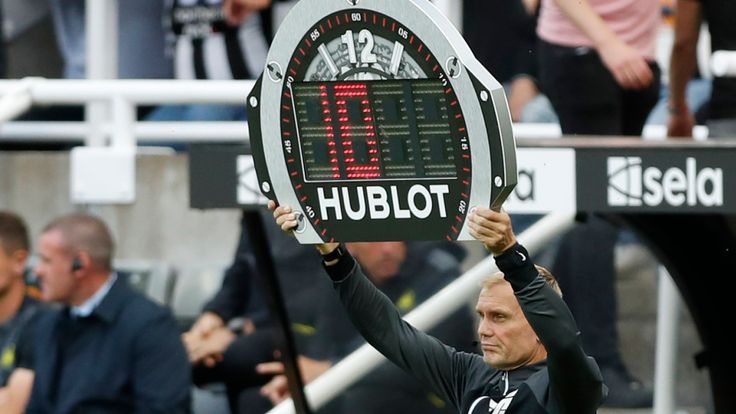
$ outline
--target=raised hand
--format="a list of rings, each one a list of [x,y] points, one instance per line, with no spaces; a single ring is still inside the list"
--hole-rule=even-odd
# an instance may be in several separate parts
[[[516,239],[512,229],[510,217],[505,211],[498,212],[485,207],[476,207],[471,210],[469,220],[469,231],[472,236],[483,243],[486,248],[494,255],[499,255],[516,244]]]
[[[268,209],[272,211],[277,225],[284,231],[292,235],[294,230],[298,224],[297,217],[290,205],[278,205],[274,200],[269,200],[267,205]]]
[[[238,26],[252,13],[266,8],[271,5],[271,0],[224,0],[223,5],[223,12],[229,25],[234,26]]]

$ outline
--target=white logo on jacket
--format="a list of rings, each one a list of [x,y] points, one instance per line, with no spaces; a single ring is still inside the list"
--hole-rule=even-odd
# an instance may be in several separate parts
[[[487,396],[480,397],[474,401],[469,410],[467,414],[480,414],[475,412],[476,407],[482,402],[487,399],[489,399],[489,407],[487,412],[493,414],[504,414],[508,408],[512,401],[518,390],[514,390],[506,395],[504,398],[497,402]]]

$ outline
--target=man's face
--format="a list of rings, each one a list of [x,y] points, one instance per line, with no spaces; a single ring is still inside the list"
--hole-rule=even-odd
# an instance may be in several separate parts
[[[403,242],[372,242],[370,243],[351,243],[350,249],[353,253],[360,263],[363,269],[375,282],[379,283],[398,274],[400,268],[406,257],[406,244]]]
[[[14,283],[20,280],[22,280],[27,256],[27,252],[24,250],[16,250],[13,252],[8,252],[4,246],[2,241],[0,239],[0,293],[4,292]]]
[[[39,279],[42,297],[46,301],[53,301],[69,304],[76,289],[76,279],[71,270],[73,257],[63,243],[63,237],[60,231],[52,230],[42,234],[39,240],[37,249],[39,260],[34,270]]]
[[[480,320],[478,332],[485,362],[494,368],[506,370],[513,369],[531,363],[537,362],[544,351],[535,333],[525,317],[509,283],[504,280],[481,291],[476,307]]]

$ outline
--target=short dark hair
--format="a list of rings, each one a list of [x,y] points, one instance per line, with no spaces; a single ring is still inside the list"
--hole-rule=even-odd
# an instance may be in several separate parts
[[[4,249],[6,253],[11,253],[20,250],[29,250],[30,243],[27,228],[22,218],[17,214],[7,211],[0,211],[0,248]]]
[[[63,236],[66,247],[73,254],[79,251],[83,251],[87,253],[95,264],[101,268],[108,270],[112,270],[112,260],[114,253],[114,243],[110,232],[106,224],[99,218],[89,214],[83,213],[72,213],[55,219],[51,222],[43,229],[43,234],[52,231],[60,231]]]

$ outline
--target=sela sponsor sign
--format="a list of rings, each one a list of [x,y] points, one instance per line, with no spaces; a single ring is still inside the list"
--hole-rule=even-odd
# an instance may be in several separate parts
[[[698,169],[696,157],[687,157],[684,169],[674,166],[668,168],[664,171],[656,166],[643,167],[641,157],[609,157],[607,161],[608,173],[608,205],[613,206],[643,206],[655,207],[666,205],[675,207],[684,206],[693,207],[698,206],[711,207],[723,205],[723,168],[706,168]]]
[[[690,148],[686,151],[663,151],[655,149],[632,150],[624,152],[607,150],[579,150],[577,166],[578,170],[578,209],[589,211],[609,211],[712,212],[727,212],[736,210],[736,165],[728,160],[723,151]]]

